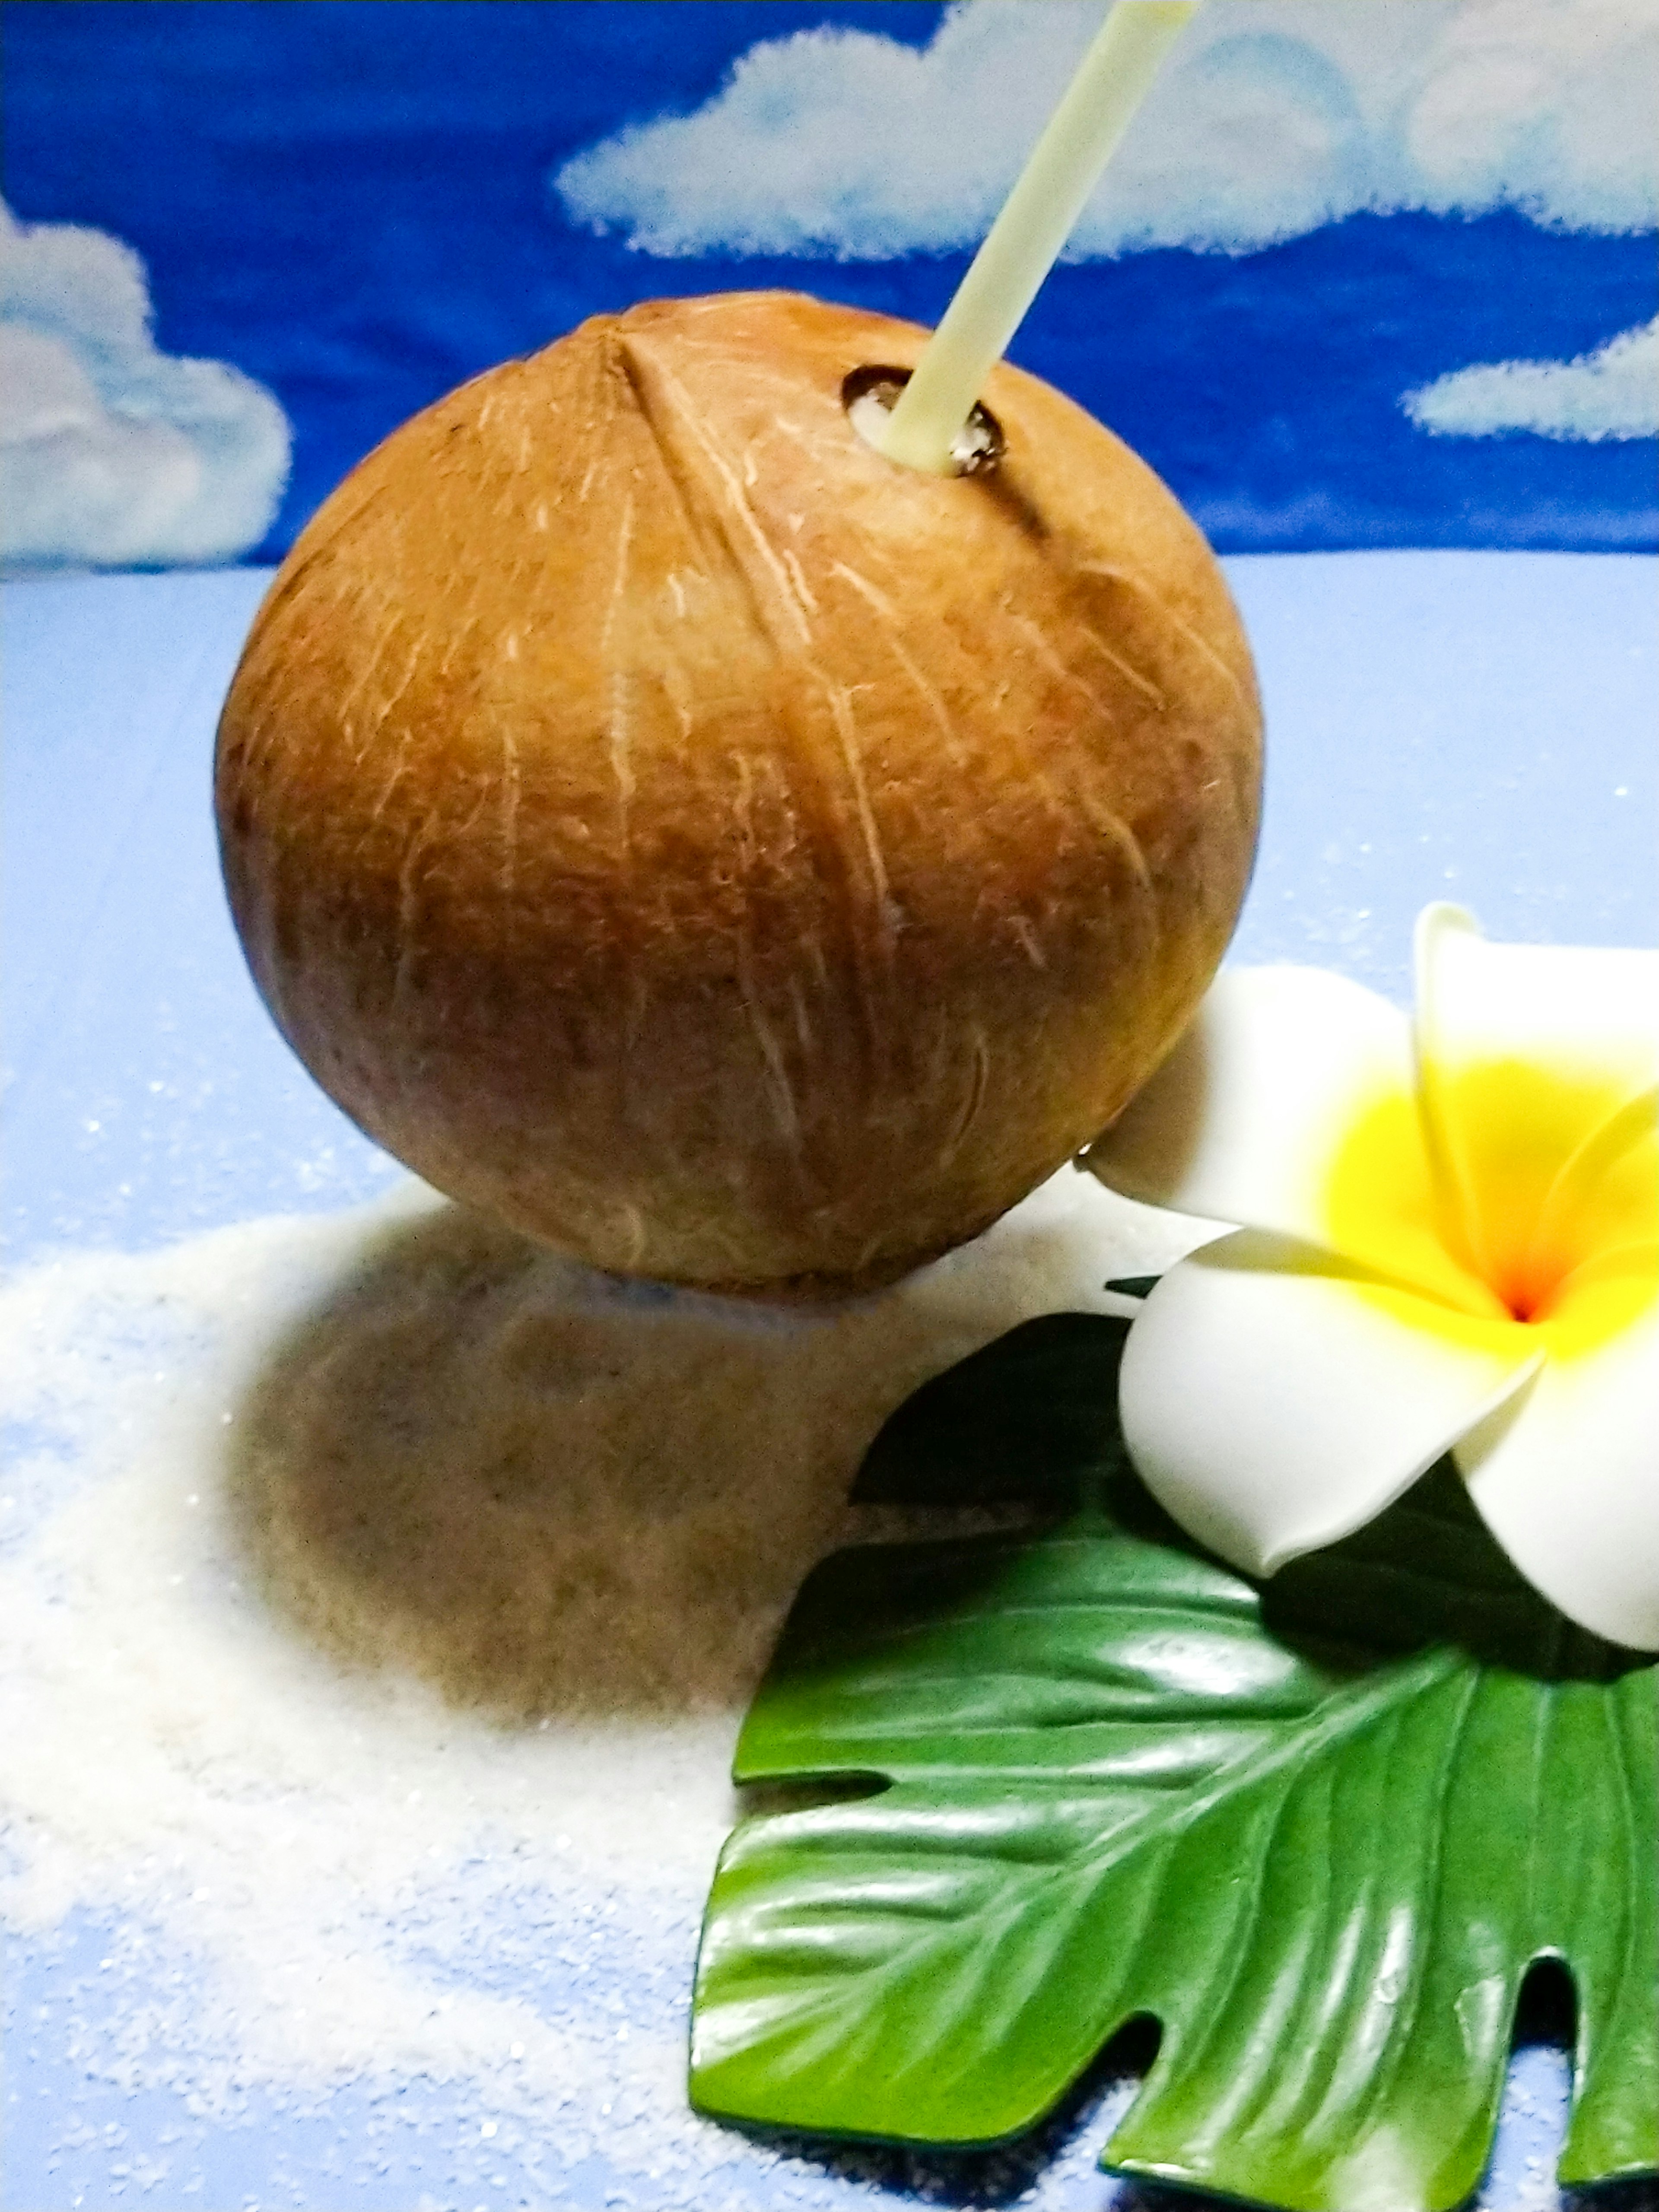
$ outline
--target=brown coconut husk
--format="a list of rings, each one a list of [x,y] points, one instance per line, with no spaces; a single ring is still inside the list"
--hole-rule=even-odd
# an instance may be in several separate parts
[[[541,354],[490,370],[404,425],[345,481],[301,536],[255,623],[221,724],[216,795],[228,890],[255,977],[283,1034],[356,1123],[441,1191],[605,1268],[772,1296],[828,1296],[891,1279],[985,1226],[1109,1123],[1188,1023],[1232,931],[1255,843],[1261,716],[1246,641],[1210,549],[1154,473],[1092,418],[1040,380],[1003,364],[987,380],[992,465],[944,479],[894,466],[859,438],[843,402],[873,366],[908,370],[927,335],[915,326],[783,293],[654,302],[592,320]]]

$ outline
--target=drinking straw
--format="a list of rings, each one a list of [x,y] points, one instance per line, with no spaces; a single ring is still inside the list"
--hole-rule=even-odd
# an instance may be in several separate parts
[[[1085,55],[890,414],[859,426],[887,458],[919,470],[942,474],[953,471],[952,447],[973,409],[986,375],[1018,328],[1177,36],[1200,0],[1117,0]]]

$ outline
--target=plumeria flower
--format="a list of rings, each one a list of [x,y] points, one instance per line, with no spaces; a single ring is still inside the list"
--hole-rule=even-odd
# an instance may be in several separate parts
[[[1130,1455],[1155,1495],[1191,1533],[1242,1570],[1261,1577],[1374,1518],[1449,1449],[1488,1528],[1523,1575],[1562,1612],[1606,1638],[1648,1650],[1659,1640],[1659,953],[1492,945],[1460,908],[1436,904],[1417,925],[1414,1017],[1335,974],[1286,966],[1224,973],[1176,1053],[1085,1159],[1101,1180],[1128,1195],[1233,1225],[1164,1275],[1132,1329],[1122,1368],[1121,1412]]]

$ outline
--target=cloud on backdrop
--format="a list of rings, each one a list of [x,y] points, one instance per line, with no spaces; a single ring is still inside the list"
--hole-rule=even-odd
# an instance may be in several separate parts
[[[1651,128],[1659,72],[1659,0],[1211,0],[1185,33],[1073,238],[1074,259],[1171,246],[1237,253],[1283,240],[1360,210],[1473,215],[1509,208],[1552,227],[1613,233],[1642,230],[1659,220],[1659,136]],[[1098,0],[969,0],[951,9],[925,50],[860,31],[821,27],[751,47],[714,99],[695,112],[635,125],[569,161],[554,181],[570,218],[659,257],[724,252],[865,259],[975,246],[1103,13]]]
[[[288,476],[291,440],[284,410],[265,388],[227,363],[164,356],[154,345],[149,285],[142,260],[119,240],[99,230],[67,224],[21,224],[0,204],[0,565],[11,569],[59,566],[169,567],[225,562],[259,542],[272,520]]]
[[[1552,438],[1592,441],[1659,436],[1659,317],[1655,321],[1621,334],[1595,351],[1571,362],[1514,361],[1470,366],[1407,395],[1401,404],[1413,421],[1436,435],[1484,436],[1525,430]]]

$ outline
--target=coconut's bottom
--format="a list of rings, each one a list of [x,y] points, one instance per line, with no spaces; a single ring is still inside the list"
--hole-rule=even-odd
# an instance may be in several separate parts
[[[890,1257],[852,1273],[807,1272],[780,1278],[755,1279],[683,1278],[659,1278],[672,1287],[762,1304],[793,1307],[827,1306],[849,1303],[893,1286],[982,1234],[1012,1208],[1005,1207],[991,1212],[963,1233],[940,1238],[915,1253]]]

